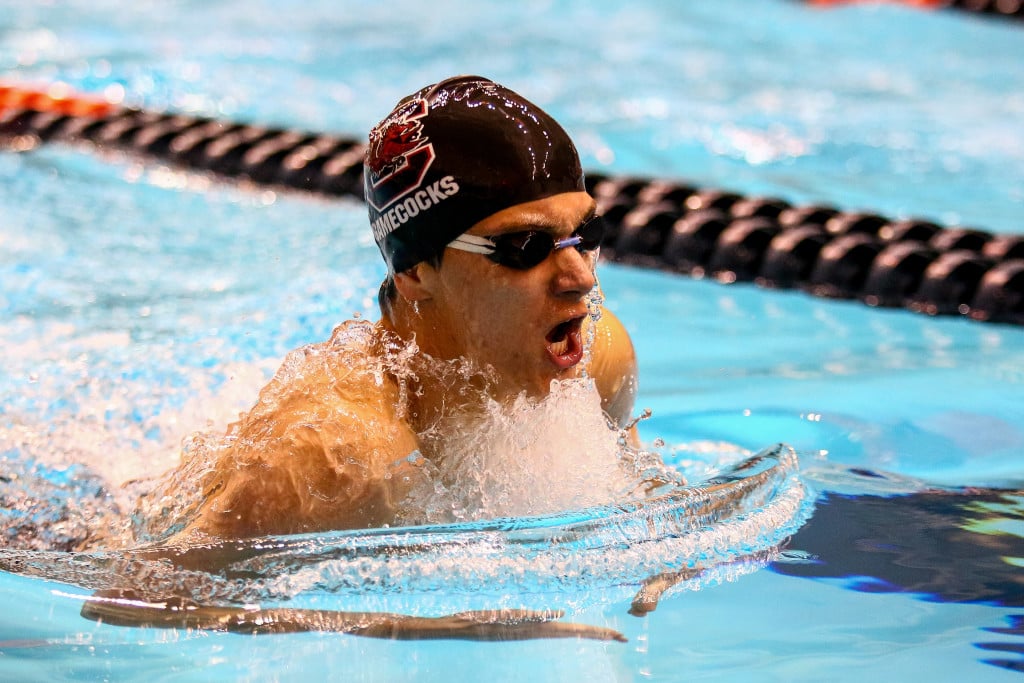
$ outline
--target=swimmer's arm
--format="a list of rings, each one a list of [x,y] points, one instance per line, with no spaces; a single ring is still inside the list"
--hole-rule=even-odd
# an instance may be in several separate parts
[[[419,475],[404,457],[416,449],[416,441],[402,424],[384,424],[378,415],[361,415],[359,406],[348,413],[336,414],[337,422],[306,423],[278,414],[281,435],[259,443],[265,448],[256,453],[240,451],[247,446],[237,446],[222,457],[214,472],[207,476],[205,499],[189,526],[175,538],[175,542],[206,538],[244,538],[265,535],[280,535],[342,529],[377,527],[392,523],[398,503],[404,496],[404,483]],[[243,430],[236,439],[236,444],[249,444],[251,436]]]

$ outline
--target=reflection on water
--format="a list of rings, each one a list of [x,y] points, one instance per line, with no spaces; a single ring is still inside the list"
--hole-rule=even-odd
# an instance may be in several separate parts
[[[842,495],[829,492],[820,498],[814,516],[789,542],[789,551],[801,561],[778,561],[771,566],[774,571],[791,576],[842,579],[848,589],[865,592],[906,592],[925,600],[955,603],[975,603],[1024,609],[1024,490],[967,489],[929,490],[899,495]],[[982,649],[1024,655],[1024,643],[989,642],[976,644]],[[1022,616],[1016,616],[1007,627],[990,627],[986,631],[1023,637]],[[989,659],[990,664],[1024,672],[1024,660]],[[871,472],[861,472],[864,477],[881,477]]]
[[[918,594],[925,599],[952,602],[975,602],[1024,608],[1024,572],[1019,571],[1024,559],[1024,492],[977,489],[945,491],[926,491],[891,497],[824,494],[811,521],[794,536],[789,547],[803,551],[815,559],[809,563],[775,565],[774,570],[794,576],[848,578],[851,589],[875,592],[905,592]]]

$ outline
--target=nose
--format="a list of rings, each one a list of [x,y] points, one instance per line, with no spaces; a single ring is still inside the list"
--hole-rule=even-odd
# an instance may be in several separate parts
[[[556,266],[556,272],[552,283],[555,295],[579,298],[587,294],[596,284],[595,268],[596,264],[596,253],[592,251],[582,252],[572,247],[555,250],[553,256]]]

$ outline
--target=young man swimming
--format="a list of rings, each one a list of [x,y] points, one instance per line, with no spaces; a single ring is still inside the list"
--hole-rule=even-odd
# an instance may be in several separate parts
[[[543,111],[510,90],[480,77],[458,77],[430,86],[401,101],[371,133],[365,168],[365,186],[372,231],[389,270],[380,295],[382,315],[380,322],[351,321],[338,327],[330,340],[291,352],[252,410],[229,428],[226,437],[200,443],[148,502],[150,510],[178,509],[182,498],[193,501],[178,512],[154,515],[145,534],[171,546],[173,562],[184,569],[208,569],[222,551],[231,563],[231,549],[218,551],[216,540],[378,526],[395,523],[427,465],[444,461],[450,426],[472,420],[482,403],[547,397],[553,382],[587,375],[594,380],[604,414],[621,429],[629,422],[636,390],[636,360],[623,326],[593,298],[597,253],[603,230],[592,199],[585,191],[577,151],[563,129]],[[170,596],[123,588],[98,592],[83,605],[83,616],[116,624],[263,632],[323,630],[386,638],[462,638],[492,640],[555,637],[625,640],[609,628],[557,621],[561,612],[506,609],[430,617],[303,609],[203,606],[186,595]],[[203,545],[214,541],[212,555],[173,552],[173,547]],[[168,550],[159,546],[148,552],[164,561]]]
[[[422,463],[444,459],[446,421],[471,415],[483,398],[505,403],[522,394],[543,399],[554,380],[593,377],[606,415],[621,428],[630,418],[636,390],[636,362],[631,342],[618,320],[588,299],[596,285],[595,266],[603,229],[592,198],[586,193],[577,151],[565,131],[541,109],[505,87],[477,76],[447,79],[407,97],[370,133],[364,179],[371,229],[389,269],[380,297],[382,317],[377,324],[353,320],[339,327],[329,341],[292,352],[251,411],[230,427],[226,438],[202,457],[186,461],[170,482],[172,492],[194,487],[194,502],[177,521],[177,542],[391,525],[410,490],[422,479]],[[589,359],[584,363],[584,344],[592,337]]]

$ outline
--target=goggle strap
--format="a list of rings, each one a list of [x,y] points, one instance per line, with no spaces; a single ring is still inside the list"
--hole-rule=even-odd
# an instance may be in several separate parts
[[[488,255],[492,254],[496,251],[493,242],[486,238],[464,234],[448,243],[448,247],[467,252]]]
[[[568,237],[554,241],[554,249],[557,250],[569,247],[574,247],[582,243],[583,239],[582,236],[574,234]]]

